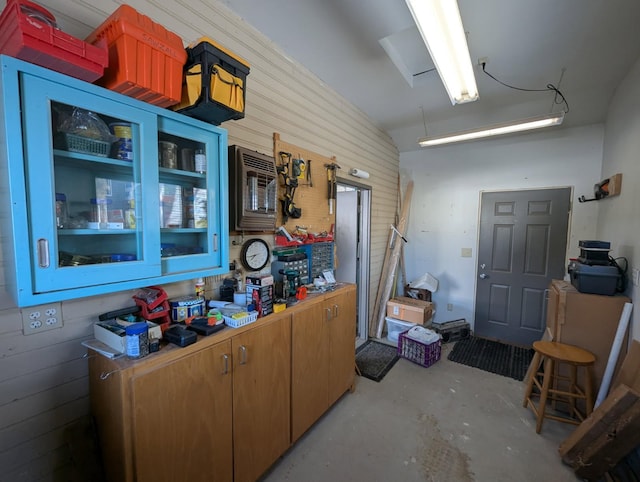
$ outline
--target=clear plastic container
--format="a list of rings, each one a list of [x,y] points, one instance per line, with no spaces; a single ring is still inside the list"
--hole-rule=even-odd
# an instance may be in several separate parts
[[[148,326],[146,322],[139,322],[127,326],[125,330],[126,338],[126,353],[129,358],[134,359],[141,358],[149,354],[149,347]]]
[[[90,202],[91,204],[91,219],[89,225],[90,228],[99,229],[108,229],[108,214],[109,206],[111,203],[111,199],[95,198],[91,198]]]
[[[69,221],[67,203],[66,199],[66,195],[62,193],[55,193],[56,219],[56,223],[58,230],[67,227]]]
[[[205,151],[202,149],[195,149],[195,172],[202,173],[206,172],[207,162]]]

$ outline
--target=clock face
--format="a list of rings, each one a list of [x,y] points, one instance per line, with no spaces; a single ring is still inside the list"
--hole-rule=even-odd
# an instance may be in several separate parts
[[[258,238],[247,240],[243,246],[241,254],[241,261],[244,267],[249,270],[258,271],[265,267],[269,260],[269,245],[263,240]]]

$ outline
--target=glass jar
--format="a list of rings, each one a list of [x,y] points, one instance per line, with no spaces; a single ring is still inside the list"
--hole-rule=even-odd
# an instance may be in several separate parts
[[[207,162],[205,151],[202,149],[195,149],[195,171],[198,173],[202,173],[206,172]]]
[[[159,141],[159,154],[160,166],[166,168],[173,169],[177,169],[178,165],[178,148],[176,144],[171,142],[165,141]]]
[[[55,193],[56,223],[57,229],[68,227],[68,221],[69,223],[66,195],[62,193]]]
[[[190,148],[183,148],[180,152],[180,169],[186,171],[194,171],[194,150]]]
[[[98,229],[108,229],[108,216],[109,204],[111,204],[111,199],[97,198],[91,198],[90,202],[91,204],[91,219],[89,224],[89,228]]]

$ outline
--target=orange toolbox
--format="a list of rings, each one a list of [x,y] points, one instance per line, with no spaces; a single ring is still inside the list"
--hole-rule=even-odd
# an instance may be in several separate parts
[[[102,44],[93,45],[64,32],[57,27],[55,17],[46,9],[32,2],[24,0],[8,0],[4,9],[0,15],[0,54],[4,54],[54,70],[89,82],[93,82],[102,76],[108,61],[108,55],[106,45]]]
[[[106,39],[109,53],[109,66],[98,83],[107,88],[161,107],[169,107],[179,102],[181,98],[182,82],[182,71],[187,55],[180,37],[124,3],[87,37],[85,41],[94,44]]]

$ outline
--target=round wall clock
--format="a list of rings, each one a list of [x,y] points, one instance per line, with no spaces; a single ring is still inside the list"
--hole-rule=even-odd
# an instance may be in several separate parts
[[[269,261],[269,246],[265,241],[259,238],[254,238],[246,241],[243,246],[241,252],[241,263],[247,270],[254,271],[259,271],[265,267]]]

